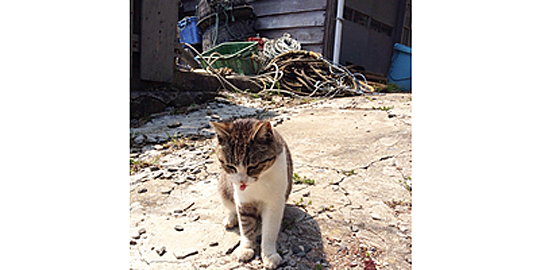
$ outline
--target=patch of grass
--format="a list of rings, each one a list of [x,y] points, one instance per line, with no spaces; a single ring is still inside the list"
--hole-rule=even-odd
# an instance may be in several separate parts
[[[343,170],[342,173],[347,176],[355,175],[356,174],[354,170],[355,169],[351,169],[350,171]]]
[[[388,111],[394,108],[394,106],[389,106],[391,107],[385,106],[380,106],[378,107],[372,107],[372,109],[377,110],[384,111]]]
[[[159,155],[153,159],[137,160],[131,159],[130,157],[130,174],[132,174],[141,170],[147,167],[149,167],[158,163],[159,159],[163,156]]]
[[[388,83],[387,85],[386,92],[391,93],[395,93],[402,92],[402,90],[397,84],[393,83]]]
[[[164,147],[177,146],[175,147],[180,148],[186,146],[186,142],[185,141],[186,139],[178,137],[178,132],[177,132],[172,136],[167,132],[165,131],[170,140],[170,141],[165,144]]]
[[[304,201],[302,197],[301,197],[299,201],[292,201],[294,202],[296,206],[300,207],[304,207],[303,208],[312,204],[312,201],[310,200],[306,202]]]
[[[302,184],[315,185],[315,180],[308,178],[305,176],[302,177],[296,173],[294,173],[293,176],[293,183],[296,184]]]

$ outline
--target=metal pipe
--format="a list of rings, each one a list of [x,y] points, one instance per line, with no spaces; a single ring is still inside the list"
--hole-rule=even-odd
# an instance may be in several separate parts
[[[334,42],[333,57],[333,62],[335,63],[339,63],[341,45],[342,37],[342,25],[345,0],[338,0],[337,7],[336,21],[335,36]]]

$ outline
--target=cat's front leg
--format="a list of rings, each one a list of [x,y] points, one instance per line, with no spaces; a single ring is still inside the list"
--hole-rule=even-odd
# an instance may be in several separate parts
[[[240,229],[241,237],[241,241],[239,247],[235,251],[233,255],[236,259],[244,262],[249,260],[254,257],[254,252],[253,247],[255,246],[256,236],[255,231],[256,227],[257,209],[255,205],[248,203],[243,204],[239,205],[237,210]]]
[[[266,269],[274,269],[278,267],[282,260],[281,256],[277,253],[276,248],[276,243],[280,229],[284,208],[284,203],[278,203],[271,206],[266,207],[261,213],[262,223],[262,240],[261,247],[263,263]]]

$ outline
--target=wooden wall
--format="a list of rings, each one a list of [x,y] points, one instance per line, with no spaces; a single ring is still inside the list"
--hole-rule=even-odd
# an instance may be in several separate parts
[[[176,28],[178,13],[178,5],[177,1],[165,0],[142,0],[141,19],[140,52],[140,78],[144,80],[160,82],[173,82],[174,60],[174,42],[176,35]]]
[[[324,47],[326,41],[327,29],[329,25],[327,22],[327,2],[331,0],[248,0],[247,3],[253,6],[257,18],[254,27],[261,37],[274,38],[280,37],[286,32],[301,43],[302,49],[315,51],[321,53],[325,51]],[[183,0],[184,12],[187,14],[194,14],[197,0]]]
[[[326,12],[327,6],[327,0],[312,0],[308,1],[302,0],[252,0],[247,2],[252,5],[257,16],[255,24],[255,28],[262,36],[270,38],[278,38],[285,32],[289,33],[292,37],[300,42],[303,50],[310,50],[321,53],[323,52],[323,48],[325,33]]]

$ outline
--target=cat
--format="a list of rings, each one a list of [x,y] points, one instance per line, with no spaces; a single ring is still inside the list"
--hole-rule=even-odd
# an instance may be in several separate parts
[[[256,237],[255,233],[257,217],[261,218],[262,232],[261,253],[264,267],[268,269],[275,269],[280,263],[282,259],[276,250],[276,241],[279,233],[285,205],[291,191],[293,166],[290,151],[285,141],[277,131],[273,129],[270,122],[253,119],[238,119],[234,121],[210,123],[216,132],[218,141],[216,151],[216,155],[222,167],[218,188],[223,204],[230,212],[224,221],[225,228],[232,228],[239,224],[241,236],[240,244],[232,255],[239,261],[249,261],[254,255]]]

